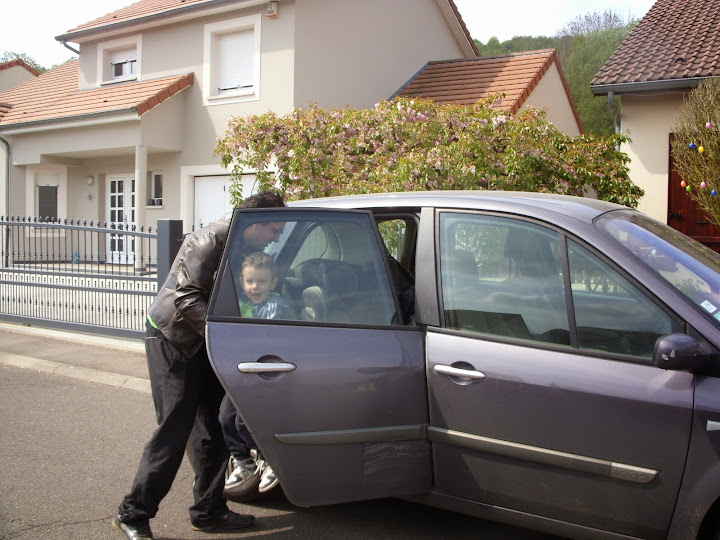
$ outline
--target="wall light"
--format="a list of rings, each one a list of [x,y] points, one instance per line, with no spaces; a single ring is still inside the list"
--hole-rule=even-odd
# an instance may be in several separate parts
[[[86,178],[86,181],[88,186],[92,186],[94,182],[94,176],[90,175],[89,174]]]

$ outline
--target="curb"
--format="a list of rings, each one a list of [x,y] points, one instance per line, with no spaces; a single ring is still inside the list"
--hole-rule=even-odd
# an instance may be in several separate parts
[[[140,378],[86,368],[25,356],[0,352],[0,364],[39,371],[45,373],[63,376],[75,379],[102,384],[119,388],[128,389],[150,394],[151,390],[149,379]]]
[[[93,345],[136,353],[145,355],[144,340],[137,340],[121,338],[115,338],[104,336],[74,332],[70,332],[39,327],[0,322],[0,331],[4,331],[29,335],[33,335],[70,342],[88,345]]]

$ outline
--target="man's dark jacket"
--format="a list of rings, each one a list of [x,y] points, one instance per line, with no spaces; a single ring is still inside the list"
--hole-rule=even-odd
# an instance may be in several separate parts
[[[171,343],[189,357],[193,357],[204,344],[205,334],[205,321],[209,299],[214,280],[227,239],[230,221],[221,220],[210,224],[186,236],[170,269],[169,274],[148,311],[150,317],[156,326]]]

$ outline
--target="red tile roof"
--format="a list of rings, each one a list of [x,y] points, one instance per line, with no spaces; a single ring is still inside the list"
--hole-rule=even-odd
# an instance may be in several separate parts
[[[36,76],[40,73],[34,68],[26,63],[23,59],[18,58],[13,60],[5,62],[0,63],[0,71],[16,66],[20,66],[23,67]]]
[[[702,78],[720,75],[720,5],[718,0],[658,0],[626,38],[597,74],[591,84],[594,94],[605,94],[609,91],[629,91],[652,87],[652,83],[672,83],[678,87],[692,87]]]
[[[460,60],[436,61],[430,62],[392,97],[418,97],[429,98],[441,103],[472,104],[496,94],[505,94],[505,97],[498,106],[512,114],[516,113],[526,101],[530,94],[553,63],[557,65],[567,96],[579,125],[579,117],[554,49],[544,49],[503,55]]]
[[[81,33],[86,31],[109,27],[115,24],[137,21],[153,16],[166,15],[174,11],[179,11],[191,9],[195,9],[199,4],[210,4],[217,3],[216,0],[141,0],[130,5],[100,17],[71,29],[61,36],[55,38],[69,40],[75,34]]]
[[[10,104],[10,109],[4,112],[0,107],[0,129],[10,126],[17,126],[28,123],[67,120],[76,120],[91,116],[124,113],[135,113],[140,116],[193,83],[195,76],[191,73],[148,80],[114,84],[95,89],[85,90],[77,90],[77,84],[79,72],[77,60],[73,60],[3,93],[0,93],[0,104]]]
[[[78,26],[55,38],[59,41],[71,41],[75,38],[88,34],[112,29],[113,25],[125,26],[171,15],[186,12],[232,3],[232,0],[141,0],[130,5]],[[479,55],[478,50],[453,0],[447,0],[461,27],[475,55]]]

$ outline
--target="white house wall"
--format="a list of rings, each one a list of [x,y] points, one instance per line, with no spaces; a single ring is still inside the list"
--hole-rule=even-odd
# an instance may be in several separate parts
[[[359,108],[373,107],[376,102],[389,97],[429,61],[463,58],[462,52],[435,0],[337,0],[330,2],[323,0],[303,0],[295,5],[297,22],[295,48],[295,107],[305,107],[312,101],[324,108],[342,107],[346,105]],[[286,2],[279,2],[280,18],[286,6]]]
[[[557,65],[553,64],[541,79],[521,108],[522,109],[529,107],[546,110],[548,120],[559,130],[571,137],[580,135],[580,131],[571,105],[563,83]]]
[[[632,140],[631,144],[624,144],[621,149],[630,157],[629,171],[630,179],[646,191],[638,206],[639,210],[667,224],[669,161],[669,136],[678,115],[679,108],[682,103],[682,93],[667,93],[653,96],[646,96],[626,94],[622,96],[622,131],[627,132]]]
[[[282,115],[292,109],[293,44],[294,28],[292,2],[283,2],[281,14],[276,20],[265,17],[265,6],[239,10],[144,31],[142,37],[141,78],[145,80],[193,72],[195,77],[194,83],[183,91],[185,123],[175,133],[182,134],[184,151],[181,160],[181,165],[195,165],[215,163],[219,160],[213,156],[217,136],[224,133],[228,118],[233,115],[261,114],[271,109]],[[260,100],[205,106],[202,101],[204,55],[203,46],[205,25],[216,23],[232,18],[246,17],[261,14],[261,41]],[[96,87],[98,79],[97,60],[98,42],[81,44],[81,87]],[[137,31],[129,31],[127,35],[135,35]],[[169,102],[177,100],[175,95]],[[122,39],[122,35],[112,39]]]
[[[77,153],[86,154],[96,152],[111,154],[126,151],[141,143],[140,132],[140,120],[60,130],[53,129],[12,136],[12,164],[17,165],[30,165],[43,163],[47,156],[63,156],[72,157]]]

